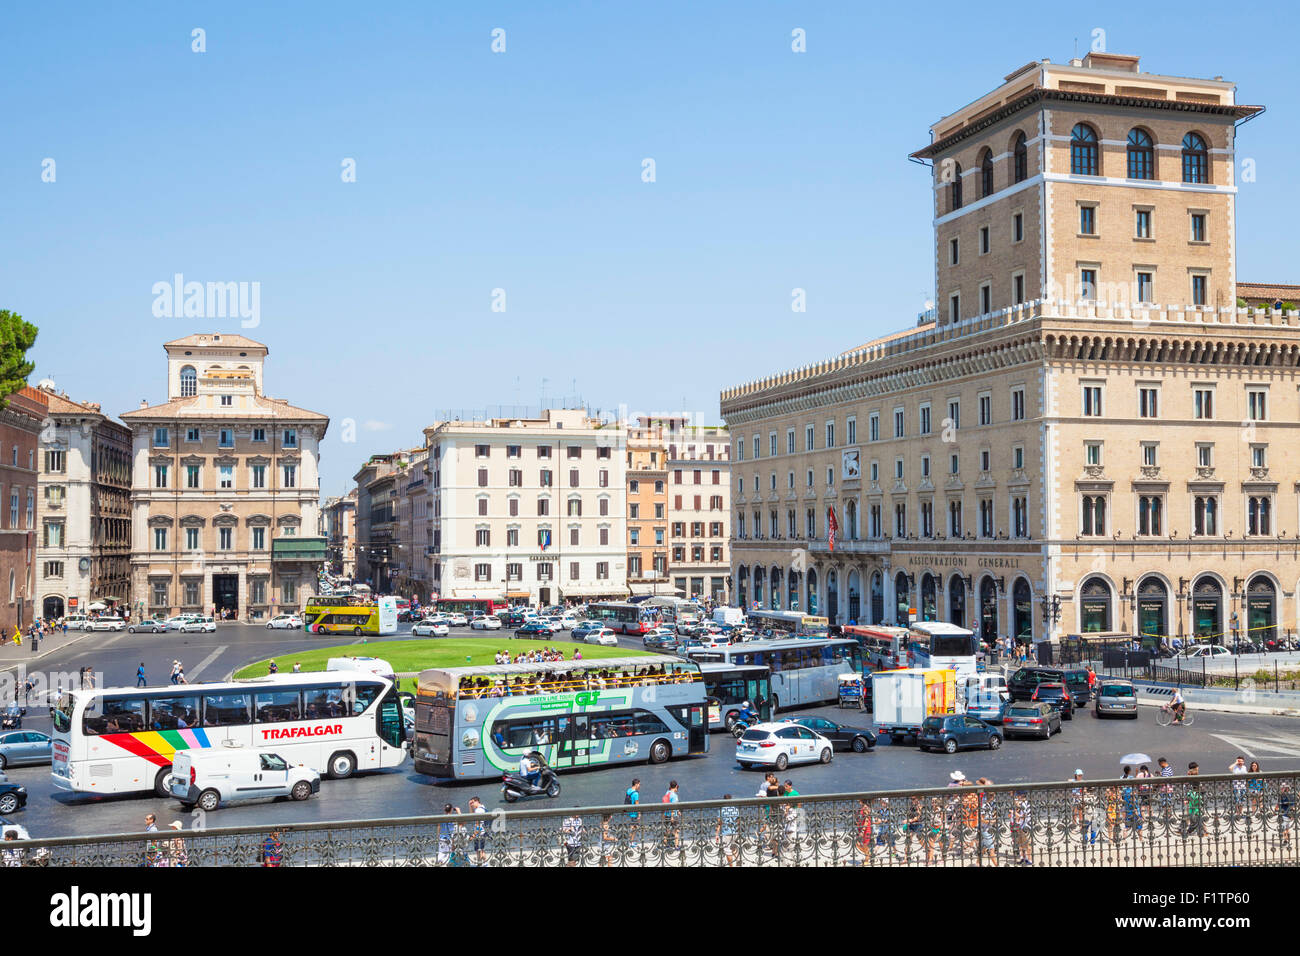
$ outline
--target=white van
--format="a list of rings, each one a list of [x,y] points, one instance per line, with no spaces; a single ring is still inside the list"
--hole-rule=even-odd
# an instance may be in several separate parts
[[[320,774],[314,769],[301,765],[294,766],[275,753],[243,748],[213,748],[177,752],[173,759],[173,771],[168,783],[170,792],[187,811],[196,806],[207,812],[215,810],[219,805],[270,797],[291,797],[295,800],[305,800],[320,790]]]
[[[714,622],[720,625],[729,625],[734,626],[743,624],[745,620],[745,614],[743,609],[738,607],[716,607],[713,611],[712,618]]]
[[[354,657],[332,658],[328,659],[326,671],[351,671],[377,675],[393,681],[396,685],[397,681],[392,665],[385,660],[379,658],[364,656]]]

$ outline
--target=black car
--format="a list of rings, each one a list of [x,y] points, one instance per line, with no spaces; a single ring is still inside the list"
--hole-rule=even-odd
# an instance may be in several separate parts
[[[676,650],[680,642],[675,636],[668,634],[661,634],[655,635],[651,634],[643,638],[643,645],[646,649],[665,650]]]
[[[940,750],[952,754],[961,749],[977,748],[998,749],[1002,742],[1002,734],[998,729],[976,718],[963,715],[929,716],[923,721],[920,733],[917,737],[917,745],[921,751]]]
[[[822,717],[796,716],[788,719],[809,729],[830,740],[834,749],[862,753],[872,750],[876,743],[876,736],[869,730],[840,724]]]
[[[1018,668],[1008,679],[1007,687],[1013,701],[1030,700],[1039,683],[1048,682],[1065,683],[1065,672],[1063,668],[1030,665]]]
[[[1060,711],[1045,701],[1036,702],[1012,702],[1004,713],[1002,728],[1005,735],[1009,738],[1015,736],[1037,736],[1047,739],[1062,728]]]
[[[8,815],[24,807],[27,801],[27,792],[25,788],[17,784],[5,782],[0,782],[0,815]]]
[[[553,636],[554,632],[551,628],[546,625],[541,623],[534,622],[523,625],[515,631],[515,638],[548,638]]]
[[[1059,710],[1063,720],[1072,720],[1075,707],[1075,703],[1069,689],[1065,683],[1055,682],[1042,682],[1037,686],[1030,701],[1045,702]]]

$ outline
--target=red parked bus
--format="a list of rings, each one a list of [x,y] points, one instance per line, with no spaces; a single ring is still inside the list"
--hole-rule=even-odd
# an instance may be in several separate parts
[[[608,627],[616,632],[636,636],[641,636],[649,632],[655,625],[641,618],[641,605],[624,602],[592,603],[587,609],[586,618],[600,621],[603,626]]]
[[[508,608],[504,600],[493,598],[472,598],[468,599],[458,598],[441,598],[436,601],[436,611],[443,614],[460,613],[471,619],[475,614],[493,615]]]

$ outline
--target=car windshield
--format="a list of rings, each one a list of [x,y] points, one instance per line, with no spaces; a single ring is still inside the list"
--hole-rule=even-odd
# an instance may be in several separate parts
[[[1009,715],[1014,716],[1038,716],[1039,712],[1038,708],[1034,707],[1018,707],[1009,708]]]
[[[751,729],[746,731],[743,735],[741,739],[747,741],[761,741],[766,740],[769,736],[769,732],[762,730],[755,730]]]
[[[1040,697],[1059,696],[1063,693],[1063,688],[1059,686],[1047,685],[1040,685],[1038,689],[1038,694]]]
[[[942,719],[937,717],[927,717],[923,722],[923,730],[930,731],[937,731],[942,725]]]
[[[1107,685],[1102,687],[1101,692],[1101,696],[1112,697],[1131,697],[1135,696],[1135,691],[1132,686],[1124,685]]]

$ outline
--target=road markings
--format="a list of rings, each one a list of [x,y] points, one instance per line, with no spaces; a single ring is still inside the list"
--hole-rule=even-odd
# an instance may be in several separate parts
[[[1300,757],[1300,739],[1288,736],[1284,737],[1259,737],[1243,738],[1222,734],[1209,734],[1237,748],[1243,755],[1252,759],[1258,759],[1256,750],[1268,753]]]
[[[218,647],[210,654],[195,668],[186,677],[187,681],[198,676],[201,672],[221,655],[224,651],[228,649],[228,645],[224,645]]]

